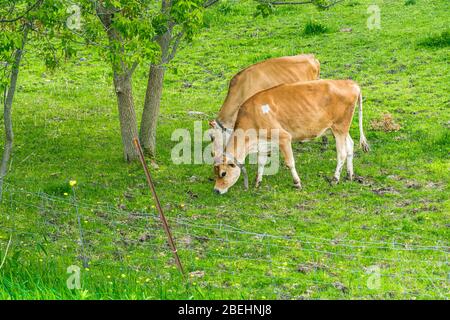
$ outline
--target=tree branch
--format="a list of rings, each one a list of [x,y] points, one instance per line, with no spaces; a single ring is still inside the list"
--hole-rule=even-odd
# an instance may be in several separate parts
[[[268,2],[272,5],[301,5],[314,3],[312,1],[308,1],[294,2],[286,2],[280,1],[276,1],[274,2]]]
[[[118,12],[114,8],[112,11],[104,7],[102,3],[96,4],[95,5],[96,14],[100,20],[104,28],[109,40],[110,46],[110,50],[113,50],[114,47],[112,42],[117,41],[120,45],[119,51],[120,50],[121,54],[124,54],[123,40],[120,34],[113,26],[113,18],[114,12]],[[120,64],[123,72],[128,72],[129,70],[124,63],[123,59],[119,59]]]
[[[339,3],[345,1],[343,0],[337,0],[332,3],[326,6],[320,5],[318,6],[323,9],[327,9],[334,6]]]
[[[170,62],[174,57],[175,55],[180,42],[184,34],[184,31],[180,31],[175,37],[174,43],[172,47],[172,49],[170,53],[166,59],[167,61],[165,62]]]
[[[311,4],[315,4],[314,1],[312,0],[308,1],[286,1],[288,2],[282,1],[277,1],[269,2],[269,4],[274,5],[300,5]],[[322,9],[327,9],[345,0],[337,0],[327,5],[316,4],[316,5]]]
[[[0,19],[0,23],[11,23],[19,20],[23,18],[32,10],[38,6],[39,6],[42,4],[43,0],[37,0],[34,4],[29,7],[23,14],[14,18],[8,19]]]
[[[132,65],[130,69],[128,71],[128,75],[130,78],[139,64],[136,60]]]
[[[203,6],[205,8],[207,8],[219,2],[221,0],[209,0],[205,2]]]

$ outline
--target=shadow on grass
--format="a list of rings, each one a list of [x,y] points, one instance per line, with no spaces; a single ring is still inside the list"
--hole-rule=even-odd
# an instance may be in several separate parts
[[[440,33],[441,34],[432,35],[419,41],[418,45],[422,47],[433,48],[440,48],[449,47],[450,45],[450,30],[446,30]]]

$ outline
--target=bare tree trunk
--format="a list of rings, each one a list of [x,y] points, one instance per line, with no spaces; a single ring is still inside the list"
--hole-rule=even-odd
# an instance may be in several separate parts
[[[159,63],[151,65],[150,67],[142,117],[140,129],[140,142],[145,153],[154,158],[156,154],[156,132],[162,94],[165,71],[165,65],[173,58],[178,42],[173,44],[172,52],[169,52],[170,46],[172,39],[172,27],[169,26],[168,30],[165,33],[158,37],[157,42],[159,44],[161,51],[161,57]]]
[[[14,60],[11,71],[9,87],[8,87],[4,104],[4,116],[5,138],[5,142],[4,149],[0,166],[0,203],[2,199],[3,189],[3,184],[6,174],[7,174],[12,152],[14,137],[12,122],[12,105],[17,83],[18,75],[23,54],[25,44],[27,40],[28,32],[28,26],[25,26],[21,47],[21,48],[16,49],[14,56]]]
[[[114,11],[106,8],[100,3],[96,8],[98,17],[105,28],[111,47],[111,54],[114,58],[111,60],[114,77],[113,81],[118,104],[119,116],[124,155],[125,160],[130,162],[138,159],[138,153],[133,144],[133,139],[138,136],[137,125],[132,89],[132,75],[137,64],[133,64],[131,67],[126,65],[123,59],[124,52],[122,39],[119,32],[115,28],[112,23]],[[120,49],[116,51],[117,44],[119,44]]]
[[[119,116],[124,155],[126,161],[130,162],[138,159],[138,154],[133,144],[133,140],[137,135],[137,124],[132,89],[132,84],[131,75],[125,74],[119,74],[121,75],[114,74],[114,85],[118,104]]]
[[[159,35],[156,39],[161,51],[161,56],[159,62],[150,66],[147,88],[140,128],[140,142],[145,153],[151,157],[155,157],[156,153],[156,132],[162,94],[165,71],[165,67],[175,56],[178,46],[184,35],[184,29],[175,35],[173,32],[175,24],[172,20],[166,24],[167,30],[163,34]],[[169,12],[172,5],[172,1],[167,1],[163,0],[161,3],[161,12],[165,14]],[[214,5],[219,0],[207,0],[204,4],[205,8]]]
[[[161,98],[162,97],[163,83],[165,71],[164,66],[158,65],[152,65],[150,67],[147,87],[144,105],[144,108],[141,121],[140,133],[139,137],[140,137],[141,144],[145,153],[152,157],[154,157],[156,153],[156,134],[157,122],[159,114]]]

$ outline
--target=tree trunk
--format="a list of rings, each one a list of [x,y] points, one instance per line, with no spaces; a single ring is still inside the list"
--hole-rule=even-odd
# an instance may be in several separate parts
[[[141,144],[145,153],[152,157],[154,157],[156,153],[156,134],[157,122],[159,114],[161,98],[162,97],[163,83],[165,71],[165,67],[160,65],[151,65],[149,72],[148,81],[142,117],[139,137],[140,137]]]
[[[6,174],[7,174],[12,152],[14,137],[12,122],[12,105],[16,87],[20,65],[22,59],[24,46],[27,40],[28,32],[28,27],[26,26],[24,30],[21,48],[16,49],[14,56],[14,61],[12,66],[9,87],[7,90],[6,97],[4,103],[4,115],[5,137],[5,142],[4,149],[0,166],[0,203],[2,199],[3,189],[3,184]]]
[[[165,72],[165,65],[172,59],[178,44],[174,44],[175,47],[169,52],[172,39],[172,29],[170,26],[168,30],[157,38],[157,42],[160,47],[161,53],[161,57],[159,63],[150,66],[148,81],[140,129],[140,142],[145,153],[154,158],[156,154],[156,130],[159,113],[163,87],[163,83]]]
[[[137,136],[137,123],[133,99],[131,75],[125,74],[119,74],[121,75],[114,74],[114,85],[117,98],[122,141],[123,145],[124,157],[127,162],[130,162],[138,159],[138,154],[133,143],[133,139]]]
[[[110,44],[111,55],[113,58],[111,61],[113,72],[113,80],[118,104],[119,116],[124,155],[125,161],[130,162],[138,159],[138,153],[134,146],[133,140],[137,135],[137,124],[132,89],[132,75],[137,64],[135,63],[131,67],[126,65],[123,59],[125,53],[122,38],[119,32],[113,25],[113,19],[115,8],[106,8],[101,2],[95,7],[98,17],[105,28]],[[117,51],[117,45],[119,45],[119,49]]]

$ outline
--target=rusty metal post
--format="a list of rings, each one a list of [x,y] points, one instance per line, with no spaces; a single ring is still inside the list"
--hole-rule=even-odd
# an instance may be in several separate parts
[[[145,161],[144,155],[138,139],[134,137],[133,142],[138,152],[140,161],[143,167],[146,177],[149,188],[152,194],[156,204],[157,209],[165,231],[168,238],[168,242],[174,256],[176,264],[184,278],[185,274],[179,257],[177,251],[169,226],[164,214],[158,197],[156,191],[150,172],[147,165]]]

